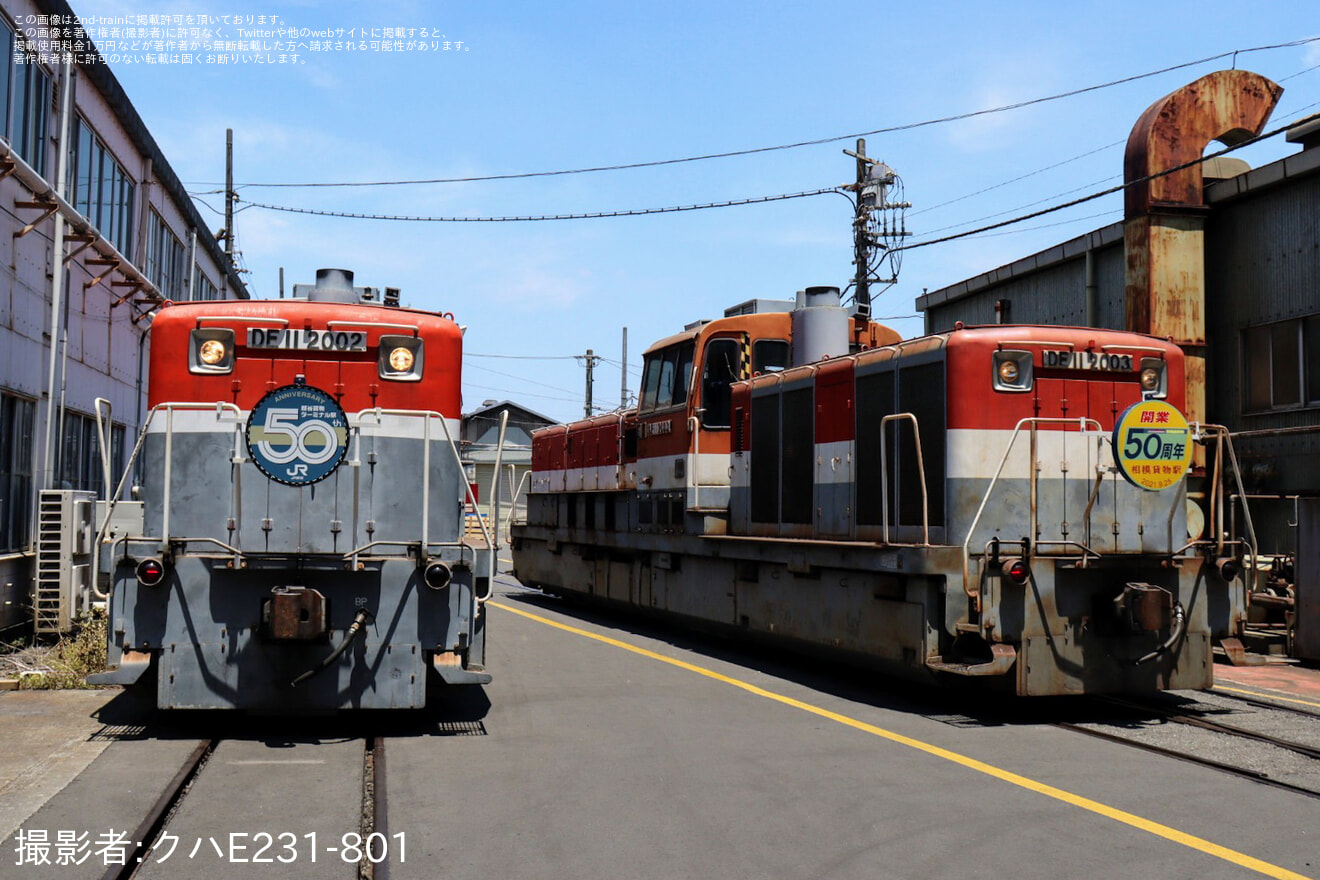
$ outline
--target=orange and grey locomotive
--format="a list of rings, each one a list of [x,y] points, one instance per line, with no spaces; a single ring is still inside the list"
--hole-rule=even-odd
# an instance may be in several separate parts
[[[429,675],[451,683],[486,683],[483,602],[489,592],[490,551],[485,542],[464,540],[464,493],[469,492],[455,444],[461,415],[460,379],[462,332],[451,317],[399,307],[397,291],[353,287],[351,272],[320,270],[316,285],[298,285],[293,299],[188,303],[163,307],[151,328],[149,415],[133,457],[139,464],[142,526],[114,540],[112,589],[108,603],[110,670],[100,682],[146,685],[152,672],[161,708],[235,708],[260,711],[289,711],[419,707],[425,703]]]
[[[1191,425],[1182,417],[1183,355],[1178,346],[1154,337],[1100,329],[1018,326],[971,327],[909,340],[843,311],[835,288],[811,288],[780,312],[741,307],[658,343],[645,352],[642,396],[637,409],[543,430],[533,437],[533,469],[526,522],[513,530],[515,571],[524,582],[555,592],[623,604],[804,649],[836,653],[882,669],[938,682],[980,683],[1024,695],[1210,687],[1213,639],[1237,636],[1244,622],[1243,544],[1189,538],[1186,480],[1198,441],[1217,436],[1212,426]]]

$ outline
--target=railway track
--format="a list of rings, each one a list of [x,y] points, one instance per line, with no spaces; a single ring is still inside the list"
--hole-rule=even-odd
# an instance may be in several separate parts
[[[1169,697],[1161,696],[1145,701],[1114,697],[1097,697],[1092,705],[1105,708],[1107,716],[1117,709],[1121,716],[1085,721],[1054,721],[1055,727],[1203,766],[1308,797],[1320,799],[1320,741],[1305,742],[1237,723],[1229,723],[1213,716],[1222,712],[1236,714],[1235,710],[1207,704],[1169,705]],[[1264,700],[1229,698],[1268,712],[1316,717],[1313,713]],[[1174,727],[1186,732],[1176,734],[1168,731]]]
[[[192,853],[219,858],[221,862],[248,861],[255,863],[305,864],[312,877],[335,873],[326,863],[343,863],[344,876],[364,880],[389,880],[393,845],[402,846],[402,841],[389,838],[385,737],[365,736],[347,741],[359,744],[360,802],[354,812],[359,820],[356,828],[335,836],[281,829],[244,830],[236,847],[233,828],[208,818],[215,808],[193,802],[215,800],[212,796],[196,794],[207,785],[214,786],[227,774],[247,772],[251,777],[264,776],[282,792],[288,784],[264,765],[288,764],[296,774],[302,767],[330,763],[317,758],[288,758],[269,760],[224,759],[224,748],[239,741],[217,738],[198,741],[153,805],[142,818],[133,833],[134,847],[128,851],[124,865],[108,865],[101,880],[147,880],[159,876],[180,876],[178,870],[198,872],[198,876],[215,876],[214,863],[195,862],[179,848],[180,837],[185,843],[197,841]],[[217,846],[214,854],[200,844],[205,841]],[[283,805],[275,803],[272,811],[279,813]],[[164,864],[171,857],[175,865]]]

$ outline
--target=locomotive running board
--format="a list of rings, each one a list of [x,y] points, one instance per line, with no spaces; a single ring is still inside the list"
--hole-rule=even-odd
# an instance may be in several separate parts
[[[152,655],[148,652],[124,651],[119,665],[114,668],[87,676],[86,680],[88,684],[97,686],[108,685],[119,685],[128,686],[134,684],[150,668]]]
[[[1240,639],[1233,637],[1220,638],[1219,643],[1231,665],[1236,666],[1255,666],[1264,665],[1269,661],[1265,655],[1248,652]]]
[[[937,659],[927,659],[926,666],[931,670],[965,676],[981,677],[1008,674],[1018,658],[1016,650],[1012,645],[995,644],[990,646],[993,658],[988,662],[976,664],[952,663]]]
[[[489,684],[493,679],[492,675],[478,668],[466,668],[462,666],[462,659],[458,654],[449,653],[435,655],[432,659],[432,666],[447,684],[476,684],[480,685]]]

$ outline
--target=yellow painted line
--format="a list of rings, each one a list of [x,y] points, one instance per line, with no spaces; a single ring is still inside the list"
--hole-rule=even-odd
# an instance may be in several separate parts
[[[487,604],[563,631],[593,640],[719,681],[747,692],[809,713],[911,748],[1138,829],[1250,870],[1281,880],[1315,880],[1300,874],[1170,827],[994,766],[975,759],[760,687],[706,668],[496,602]]]
[[[1320,708],[1319,702],[1284,697],[1273,691],[1256,691],[1219,685],[1214,685],[1212,690],[1236,693],[1290,703]]]

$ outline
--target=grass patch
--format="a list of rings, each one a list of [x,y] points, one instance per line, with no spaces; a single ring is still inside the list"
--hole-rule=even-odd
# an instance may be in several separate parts
[[[86,676],[105,670],[106,660],[107,621],[103,613],[98,612],[88,619],[81,621],[73,632],[52,645],[34,644],[26,647],[8,646],[17,649],[0,657],[0,677],[17,679],[21,690],[47,689],[84,689],[90,687],[86,682]]]

